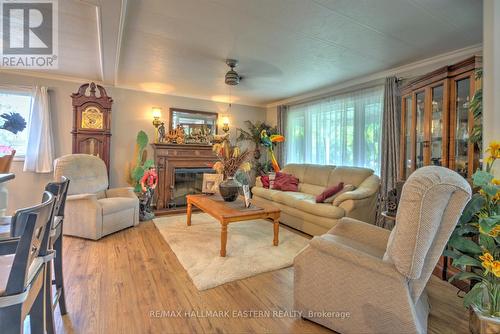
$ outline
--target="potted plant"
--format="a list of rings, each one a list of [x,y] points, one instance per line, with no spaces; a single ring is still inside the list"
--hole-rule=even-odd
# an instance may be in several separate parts
[[[213,144],[213,148],[218,160],[212,167],[216,172],[223,175],[223,180],[219,185],[219,190],[221,195],[225,201],[232,202],[237,198],[241,184],[235,179],[235,175],[238,170],[241,170],[247,172],[251,169],[251,164],[247,161],[250,155],[250,151],[247,150],[241,151],[239,147],[235,145],[234,146],[230,144],[229,140],[225,140],[221,143],[217,143]]]
[[[266,130],[267,135],[270,136],[278,134],[277,128],[269,125],[264,122],[256,121],[258,122],[253,123],[249,120],[244,122],[248,130],[244,130],[240,128],[237,129],[237,141],[248,141],[254,144],[254,157],[255,162],[259,161],[261,157],[261,147],[262,143],[261,138],[261,134],[263,130]],[[262,170],[257,169],[258,174],[262,174]],[[259,167],[258,163],[253,165],[257,168]]]
[[[470,309],[470,319],[469,326],[472,333],[500,333],[500,184],[500,180],[495,178],[491,173],[491,169],[495,160],[500,158],[500,142],[492,142],[487,150],[486,169],[477,171],[473,176],[473,186],[478,189],[465,208],[455,230],[452,235],[449,242],[450,249],[443,254],[454,259],[452,265],[461,270],[449,280],[470,280],[472,287],[464,297],[464,306]]]
[[[0,129],[11,133],[15,135],[18,133],[23,131],[26,127],[26,120],[18,113],[4,113],[0,115],[0,119],[3,120],[3,124],[0,125]],[[7,145],[0,145],[0,173],[8,173],[15,154],[16,150],[11,147]]]

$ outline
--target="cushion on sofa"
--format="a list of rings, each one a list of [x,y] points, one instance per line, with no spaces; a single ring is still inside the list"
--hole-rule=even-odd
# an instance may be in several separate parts
[[[138,200],[134,198],[120,197],[116,197],[112,198],[108,198],[100,199],[98,201],[102,208],[103,215],[107,215],[125,210],[130,209],[134,209],[137,201]]]
[[[326,203],[333,203],[333,202],[337,197],[346,192],[355,190],[356,188],[356,187],[350,184],[345,184],[347,185],[344,185],[343,189],[338,192],[335,194],[327,198],[322,202]]]
[[[351,184],[357,187],[365,180],[370,176],[373,175],[374,171],[370,169],[366,168],[358,167],[353,167],[339,166],[332,170],[329,176],[328,180],[327,185],[334,185],[340,182],[344,182],[344,184]]]
[[[324,188],[328,186],[329,177],[331,173],[335,168],[334,166],[312,165],[306,165],[306,168],[303,180],[299,178],[301,183],[309,184],[314,185],[320,186]],[[338,184],[340,182],[340,181],[336,183]]]
[[[281,192],[282,191],[270,189],[259,187],[253,187],[252,190],[252,194],[263,198],[269,200],[273,200],[273,196]]]
[[[284,191],[291,191],[295,192],[299,190],[298,189],[299,179],[294,176],[293,175],[280,172],[279,171],[276,175],[273,185],[273,189]]]
[[[299,182],[303,182],[305,172],[308,165],[306,164],[287,164],[281,171],[281,172],[294,175],[296,177],[301,181]]]
[[[264,175],[260,177],[260,181],[261,181],[263,187],[269,189],[270,185],[269,175],[268,177],[268,175]]]
[[[334,186],[328,187],[320,194],[317,196],[316,197],[316,203],[323,203],[326,201],[324,200],[333,196],[344,189],[344,184],[345,183],[341,182],[340,183]]]
[[[314,195],[298,192],[284,192],[278,191],[278,193],[272,196],[272,200],[277,202],[309,213],[314,215],[331,218],[337,219],[342,217],[345,215],[345,211],[341,208],[334,206],[330,204],[322,203],[317,203]]]

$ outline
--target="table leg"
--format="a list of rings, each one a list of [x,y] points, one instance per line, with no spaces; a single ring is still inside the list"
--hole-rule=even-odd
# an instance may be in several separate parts
[[[278,246],[279,242],[279,218],[275,218],[273,219],[274,229],[274,235],[273,244],[274,246]]]
[[[220,255],[221,257],[225,257],[226,255],[227,235],[227,224],[223,223],[222,225],[221,223],[221,244]]]
[[[188,199],[187,208],[187,226],[191,226],[191,217],[192,209],[192,205]]]

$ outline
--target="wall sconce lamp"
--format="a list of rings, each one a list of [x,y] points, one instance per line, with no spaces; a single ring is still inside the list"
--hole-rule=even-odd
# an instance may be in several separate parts
[[[222,121],[223,121],[223,125],[222,130],[225,132],[223,133],[228,133],[229,131],[229,119],[228,117],[224,117]]]
[[[158,142],[159,138],[158,131],[158,129],[161,124],[162,123],[160,119],[161,117],[161,113],[162,109],[159,107],[153,107],[152,109],[152,113],[153,119],[152,123],[156,130],[155,133],[155,142]]]

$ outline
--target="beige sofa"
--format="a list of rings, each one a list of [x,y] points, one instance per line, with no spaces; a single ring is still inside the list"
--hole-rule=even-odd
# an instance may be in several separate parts
[[[128,187],[108,189],[108,177],[105,163],[99,158],[91,155],[81,154],[69,154],[56,159],[54,175],[57,181],[62,176],[67,177],[70,181],[65,208],[65,223],[63,229],[64,234],[88,239],[97,240],[107,235],[138,224],[139,220],[139,201],[132,188]]]
[[[299,192],[286,192],[264,188],[259,176],[256,181],[256,186],[252,188],[253,196],[259,200],[266,201],[281,209],[280,222],[311,235],[320,235],[325,233],[333,227],[342,217],[350,217],[371,223],[375,222],[377,198],[380,180],[371,169],[354,167],[328,166],[305,164],[289,164],[284,167],[282,172],[293,175],[299,179]],[[326,187],[336,185],[341,182],[354,185],[356,189],[339,195],[332,203],[315,203],[315,197],[324,191]]]

